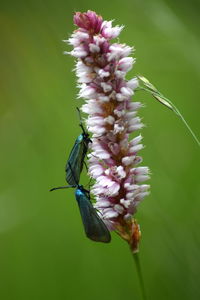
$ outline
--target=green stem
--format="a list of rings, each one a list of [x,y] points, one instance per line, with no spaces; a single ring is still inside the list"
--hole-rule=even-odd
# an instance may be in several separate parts
[[[139,256],[139,254],[137,253],[132,253],[134,261],[135,261],[135,265],[136,267],[137,273],[139,280],[140,285],[142,293],[142,296],[143,300],[147,300],[147,298],[145,288],[142,272]]]
[[[178,109],[177,109],[175,105],[172,106],[174,107],[176,111],[175,111],[176,113],[181,119],[191,134],[197,143],[199,147],[200,146],[200,142],[195,134],[185,119]]]
[[[197,142],[198,146],[200,146],[200,142],[195,134],[183,116],[177,108],[169,99],[165,97],[159,92],[155,92],[152,90],[147,88],[141,87],[140,86],[136,89],[139,91],[139,90],[143,90],[150,93],[152,95],[156,98],[156,96],[161,98],[170,104],[170,106],[166,106],[170,109],[174,111],[174,113],[176,113],[183,122],[193,137],[196,142]],[[165,104],[160,101],[164,106]]]

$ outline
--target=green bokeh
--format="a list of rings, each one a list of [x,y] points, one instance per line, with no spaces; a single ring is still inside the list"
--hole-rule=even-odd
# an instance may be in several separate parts
[[[1,146],[0,164],[1,168],[0,192],[0,300],[28,300],[99,299],[112,300],[131,299],[140,300],[141,296],[134,264],[127,245],[114,233],[112,243],[108,245],[96,244],[85,238],[77,205],[72,190],[48,193],[50,187],[64,184],[64,167],[67,156],[80,129],[78,125],[75,107],[83,102],[76,99],[77,92],[74,72],[71,71],[74,65],[73,58],[62,55],[62,51],[71,49],[61,42],[73,31],[72,15],[74,11],[94,10],[108,20],[115,19],[115,24],[122,24],[126,26],[120,37],[120,41],[136,47],[137,64],[129,74],[130,78],[139,73],[145,76],[176,104],[197,134],[199,133],[200,55],[200,1],[145,0],[103,1],[49,1],[45,0],[5,1],[1,2],[0,18],[1,44],[0,62],[1,68],[0,136]],[[140,255],[147,292],[151,300],[173,300],[200,299],[200,252],[199,149],[180,120],[172,113],[146,95],[139,93],[134,100],[141,100],[146,106],[139,112],[146,126],[142,133],[146,147],[141,153],[144,159],[144,165],[148,165],[152,171],[151,186],[151,195],[140,205],[137,218],[141,226],[142,236]],[[87,178],[83,175],[82,182],[87,183]]]

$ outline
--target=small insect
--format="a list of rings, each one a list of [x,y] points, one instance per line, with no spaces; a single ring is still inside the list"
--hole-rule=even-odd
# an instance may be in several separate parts
[[[106,226],[102,220],[97,213],[90,200],[90,195],[89,191],[85,190],[80,184],[76,189],[75,193],[76,199],[78,203],[81,216],[85,231],[87,237],[92,240],[98,242],[109,243],[111,240],[111,236]]]
[[[72,188],[76,188],[75,192],[75,196],[78,203],[79,208],[86,236],[90,239],[97,242],[109,243],[111,240],[111,236],[106,226],[102,220],[99,216],[96,210],[93,206],[90,199],[90,192],[83,187],[82,185],[76,184],[74,185],[65,186],[61,187],[53,188],[49,191],[51,191],[59,189]],[[71,173],[74,181],[76,181],[74,177],[73,176],[73,172],[71,168],[71,164],[69,162],[69,168],[71,169]]]
[[[67,181],[69,185],[77,185],[78,182],[79,184],[80,176],[80,175],[82,171],[85,157],[87,153],[88,147],[89,142],[92,142],[90,138],[89,139],[89,135],[85,130],[83,126],[79,109],[77,107],[77,110],[79,114],[80,122],[80,126],[83,132],[80,134],[76,140],[74,145],[71,151],[65,168],[66,174],[66,181]],[[70,163],[70,168],[69,166]]]

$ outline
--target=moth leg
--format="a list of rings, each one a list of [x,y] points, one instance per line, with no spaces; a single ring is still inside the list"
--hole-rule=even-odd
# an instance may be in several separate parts
[[[87,171],[88,173],[88,167],[85,161],[83,161],[83,165],[84,164]]]

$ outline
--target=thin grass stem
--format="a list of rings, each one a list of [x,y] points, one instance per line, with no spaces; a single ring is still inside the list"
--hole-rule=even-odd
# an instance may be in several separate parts
[[[139,86],[137,90],[141,90],[145,91],[149,93],[161,103],[178,115],[179,117],[185,125],[194,139],[198,145],[199,146],[200,146],[200,142],[195,134],[183,116],[178,109],[169,99],[164,96],[159,92],[157,91],[153,91],[152,89],[146,88]],[[166,101],[168,105],[165,105],[167,104],[163,102],[158,98],[160,98],[165,101]]]

